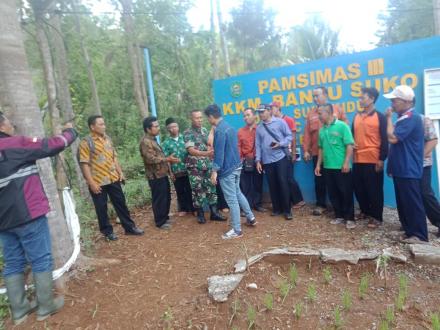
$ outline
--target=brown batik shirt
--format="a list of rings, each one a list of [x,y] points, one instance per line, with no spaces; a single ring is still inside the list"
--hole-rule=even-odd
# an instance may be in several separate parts
[[[140,152],[143,159],[147,179],[150,180],[158,179],[170,175],[170,168],[165,155],[161,147],[157,142],[155,138],[146,134],[145,134],[141,140],[140,145]]]

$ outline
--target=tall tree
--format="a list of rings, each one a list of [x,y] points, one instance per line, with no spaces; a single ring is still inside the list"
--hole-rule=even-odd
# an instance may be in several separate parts
[[[381,23],[382,27],[377,34],[380,39],[378,45],[383,46],[416,39],[428,37],[434,35],[434,15],[433,0],[388,0],[388,9],[387,14],[383,14],[379,15],[379,20]]]
[[[211,41],[211,57],[213,72],[213,78],[216,79],[218,78],[218,72],[217,53],[217,46],[216,48],[217,43],[216,39],[215,19],[214,20],[215,13],[214,0],[210,0],[210,19]]]
[[[226,74],[227,76],[231,76],[231,70],[229,57],[229,53],[228,46],[226,38],[226,25],[223,23],[221,6],[220,5],[220,0],[216,0],[217,6],[217,12],[219,28],[221,43],[224,62]]]
[[[15,0],[2,0],[0,4],[0,11],[2,15],[0,22],[0,65],[0,103],[8,115],[15,123],[19,133],[32,136],[44,136],[41,113],[39,109],[24,48],[23,36],[19,25]],[[55,261],[57,266],[63,264],[69,257],[73,248],[66,222],[65,222],[52,169],[50,160],[46,159],[38,162],[42,181],[51,206],[51,211],[48,215],[49,220]]]

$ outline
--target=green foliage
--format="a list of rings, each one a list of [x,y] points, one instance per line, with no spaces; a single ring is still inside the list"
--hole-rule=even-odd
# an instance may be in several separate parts
[[[263,300],[263,303],[267,310],[272,310],[273,308],[273,294],[271,293],[266,293]]]
[[[388,320],[381,320],[379,326],[379,330],[389,330],[390,326],[388,322],[386,321]]]
[[[432,330],[440,330],[440,321],[439,314],[437,313],[432,313],[431,316],[431,324]]]
[[[351,309],[352,303],[352,297],[350,291],[349,291],[345,289],[343,292],[342,299],[343,307],[345,311],[349,311]]]
[[[247,313],[248,329],[250,329],[254,327],[255,326],[256,316],[256,312],[255,308],[249,305],[248,308]]]
[[[395,304],[397,310],[402,311],[407,299],[408,295],[408,278],[405,274],[400,274],[399,277],[399,289]]]
[[[8,300],[6,295],[0,295],[0,330],[5,329],[5,321],[7,317],[8,319],[9,313],[9,307]]]
[[[290,285],[293,287],[295,287],[297,283],[298,277],[298,272],[295,264],[293,263],[292,263],[289,269],[289,275]]]
[[[316,288],[314,284],[310,284],[307,289],[307,297],[311,302],[315,302],[317,299],[317,292]]]
[[[299,320],[301,318],[303,309],[303,304],[300,302],[295,304],[295,308],[294,311],[296,319]]]
[[[343,321],[340,309],[339,310],[339,306],[337,306],[334,311],[334,324],[336,329],[340,329],[342,327],[343,323]]]
[[[326,266],[323,271],[323,275],[325,283],[328,284],[331,282],[332,278],[332,276],[330,268],[327,266]]]
[[[235,300],[231,305],[232,315],[230,319],[229,325],[230,327],[232,323],[234,318],[239,311],[240,311],[241,307],[240,302],[239,300]]]
[[[395,314],[394,307],[392,306],[388,306],[386,311],[385,316],[386,321],[390,324],[394,324],[395,320]]]
[[[370,275],[369,273],[366,273],[362,274],[358,290],[359,295],[360,299],[364,299],[369,287],[369,283]]]
[[[290,284],[286,281],[284,281],[280,284],[280,288],[279,288],[282,299],[282,303],[284,303],[284,301],[289,293],[291,288]]]

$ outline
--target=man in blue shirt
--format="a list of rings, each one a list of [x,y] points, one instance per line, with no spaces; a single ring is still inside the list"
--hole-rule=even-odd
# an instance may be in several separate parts
[[[221,116],[221,109],[215,104],[207,107],[204,112],[210,124],[215,127],[214,136],[214,157],[212,165],[211,182],[215,185],[218,177],[226,201],[230,209],[232,228],[221,237],[224,239],[231,239],[241,237],[242,235],[240,219],[240,207],[245,213],[248,225],[253,226],[257,223],[246,198],[242,193],[239,186],[242,166],[239,154],[237,133],[229,124],[225,122]]]
[[[387,172],[393,179],[395,191],[397,207],[400,221],[404,230],[404,234],[400,241],[410,244],[424,243],[428,241],[428,236],[425,209],[423,205],[421,187],[421,181],[423,170],[424,140],[424,131],[423,122],[421,116],[414,111],[415,93],[409,86],[399,85],[390,93],[383,96],[391,100],[391,107],[387,109],[386,115],[387,119],[387,132],[388,140],[390,144],[388,165]],[[393,126],[392,117],[392,112],[396,112],[398,116],[397,122]]]
[[[272,205],[272,216],[276,216],[283,213],[286,220],[292,220],[292,213],[291,213],[289,177],[293,174],[288,172],[291,167],[288,157],[289,151],[288,148],[292,140],[292,133],[285,121],[271,116],[271,107],[268,105],[260,105],[256,110],[259,115],[261,121],[256,130],[256,169],[261,174],[264,168],[267,177]]]

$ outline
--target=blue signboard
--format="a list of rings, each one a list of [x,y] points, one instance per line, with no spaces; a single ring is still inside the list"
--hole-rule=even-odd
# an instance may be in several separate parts
[[[312,90],[318,86],[326,86],[329,92],[329,102],[339,104],[345,111],[351,122],[355,113],[362,110],[359,105],[358,98],[362,87],[375,87],[381,92],[375,108],[383,112],[391,103],[381,95],[390,92],[395,86],[403,84],[411,86],[415,90],[416,98],[416,110],[424,114],[423,103],[423,69],[440,68],[440,37],[433,37],[376,49],[369,51],[334,57],[306,63],[270,69],[214,81],[213,85],[215,102],[222,110],[225,119],[237,129],[244,126],[242,113],[245,108],[250,107],[256,108],[260,103],[281,102],[283,113],[295,118],[297,125],[297,140],[302,146],[303,134],[303,129],[307,112],[313,107]],[[295,164],[295,176],[302,190],[305,200],[310,202],[314,201],[314,189],[312,165],[301,160]],[[385,205],[395,206],[394,192],[392,181],[386,177],[385,184]],[[438,182],[436,168],[433,172],[433,186],[438,193]]]

